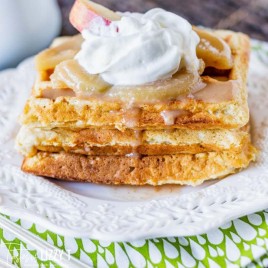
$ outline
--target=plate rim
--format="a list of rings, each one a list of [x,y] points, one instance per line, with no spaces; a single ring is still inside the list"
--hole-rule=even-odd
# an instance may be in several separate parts
[[[4,162],[7,156],[11,157],[16,151],[9,144],[4,147],[7,151],[0,150],[0,207],[1,213],[22,219],[31,221],[58,234],[75,237],[88,237],[94,239],[114,241],[134,241],[132,240],[176,236],[185,236],[201,234],[218,227],[232,220],[268,207],[268,160],[253,164],[247,169],[208,187],[194,192],[174,197],[164,197],[160,199],[138,202],[123,202],[103,200],[83,196],[64,189],[43,178],[21,172],[17,164]],[[13,98],[18,92],[18,86],[25,82],[26,72],[32,73],[32,57],[23,62],[15,69],[10,69],[0,72],[0,83],[6,75],[13,78]],[[268,52],[268,43],[252,40],[253,47],[263,43]],[[268,155],[268,148],[262,148],[267,143],[264,141],[259,147]],[[258,50],[253,56],[256,64],[262,62],[257,56]],[[7,140],[0,137],[0,146],[5,144]],[[253,82],[258,84],[258,77]],[[6,111],[2,109],[0,115]]]

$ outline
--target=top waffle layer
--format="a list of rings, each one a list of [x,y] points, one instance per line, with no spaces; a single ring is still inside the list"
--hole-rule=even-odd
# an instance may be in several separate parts
[[[122,130],[127,128],[140,129],[163,129],[168,127],[177,128],[204,129],[222,128],[223,129],[238,128],[244,126],[249,120],[247,100],[246,78],[247,74],[249,54],[249,39],[244,34],[220,30],[222,31],[215,31],[215,35],[222,37],[230,46],[234,60],[233,68],[227,72],[223,72],[212,68],[205,70],[205,75],[201,76],[207,86],[193,94],[178,98],[173,100],[154,103],[141,103],[131,108],[123,102],[119,101],[114,101],[98,98],[89,98],[77,96],[72,88],[67,88],[55,87],[50,80],[50,75],[55,70],[48,70],[46,73],[40,72],[32,92],[32,95],[27,102],[21,120],[22,124],[41,127],[59,127],[84,128],[99,127],[109,129],[117,128]],[[69,41],[65,37],[60,43]],[[58,53],[65,53],[59,50]]]

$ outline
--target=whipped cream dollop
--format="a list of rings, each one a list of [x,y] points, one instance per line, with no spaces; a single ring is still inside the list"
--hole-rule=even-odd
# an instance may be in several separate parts
[[[157,8],[151,10],[144,14],[134,13],[122,13],[122,18],[118,21],[112,21],[108,26],[101,20],[96,19],[89,29],[83,30],[82,35],[85,40],[82,45],[80,52],[75,56],[81,66],[90,74],[98,74],[108,83],[115,85],[140,85],[171,77],[175,73],[182,68],[186,68],[187,71],[198,74],[199,65],[199,61],[196,55],[196,47],[199,42],[199,36],[193,31],[190,23],[178,15],[166,11],[162,9]]]

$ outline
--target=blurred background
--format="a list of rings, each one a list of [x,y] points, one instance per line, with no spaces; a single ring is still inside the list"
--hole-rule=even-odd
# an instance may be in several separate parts
[[[130,0],[95,0],[99,3],[114,10],[121,11],[144,12],[155,7],[160,7],[178,14],[189,20],[192,24],[215,28],[223,28],[237,31],[241,31],[248,34],[253,38],[268,41],[268,0]],[[68,15],[74,0],[58,0],[60,6],[62,11],[63,19],[63,25],[62,34],[66,35],[76,33],[68,21]]]
[[[0,70],[15,66],[24,59],[37,53],[47,47],[56,36],[63,35],[72,35],[78,32],[69,24],[69,12],[75,0],[18,0],[14,1],[6,0],[1,0],[0,17],[0,34],[1,38],[0,47]],[[189,20],[192,24],[205,26],[205,27],[229,29],[246,33],[252,38],[268,41],[268,0],[163,0],[94,0],[101,4],[116,11],[121,11],[144,12],[155,7],[160,7],[178,14]]]

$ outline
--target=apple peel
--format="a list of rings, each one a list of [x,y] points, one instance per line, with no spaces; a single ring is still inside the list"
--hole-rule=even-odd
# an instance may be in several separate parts
[[[113,21],[120,20],[121,16],[114,12],[100,5],[88,0],[76,0],[71,10],[69,18],[72,25],[80,32],[81,32],[85,29],[89,29],[92,23],[95,23],[96,21],[97,20],[104,23],[104,25],[110,25],[111,21]]]

